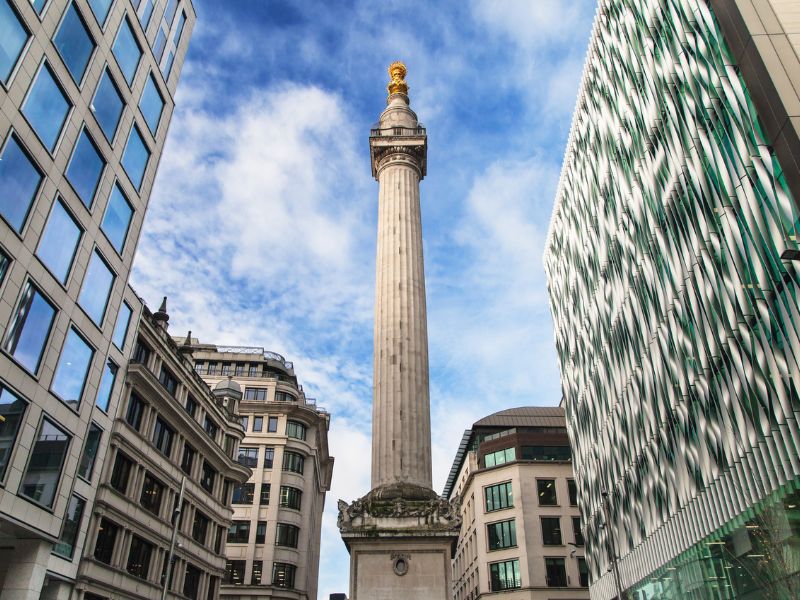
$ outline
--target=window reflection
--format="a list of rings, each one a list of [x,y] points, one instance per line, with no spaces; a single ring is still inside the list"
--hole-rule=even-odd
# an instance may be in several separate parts
[[[28,39],[29,35],[22,21],[10,4],[9,0],[0,0],[0,30],[2,34],[0,38],[0,80],[6,85]]]
[[[118,253],[122,253],[130,222],[133,210],[130,204],[118,184],[115,184],[111,194],[101,226],[101,228]]]
[[[140,132],[137,126],[133,126],[131,130],[122,159],[122,165],[137,190],[140,190],[150,153],[143,140]]]
[[[32,283],[27,282],[8,332],[4,347],[24,368],[33,373],[38,371],[39,365],[55,314],[55,308],[38,290]]]
[[[46,148],[51,151],[54,149],[65,122],[71,106],[66,96],[57,82],[48,64],[44,62],[25,102],[22,109],[23,113],[33,129]]]
[[[54,205],[40,240],[37,255],[48,269],[62,284],[66,283],[82,232],[78,225],[59,199]]]
[[[79,298],[79,304],[97,325],[101,326],[105,313],[108,300],[114,280],[114,274],[95,249],[88,267]]]
[[[73,78],[79,86],[82,79],[95,45],[81,16],[73,3],[71,3],[65,14],[54,40],[54,44]]]
[[[84,128],[81,133],[76,145],[66,173],[68,180],[85,206],[90,208],[105,165],[105,160],[92,139]]]
[[[67,405],[76,410],[80,403],[94,350],[72,326],[67,334],[51,387],[52,391],[62,399]]]
[[[7,466],[11,456],[18,432],[23,421],[27,403],[10,391],[4,387],[0,386],[0,430],[0,481],[4,478]]]
[[[141,49],[129,22],[126,17],[121,24],[112,51],[129,86],[132,84],[142,53]]]
[[[45,417],[42,422],[30,456],[29,462],[20,489],[21,495],[45,506],[52,507],[56,494],[60,478],[62,466],[67,453],[71,437]]]
[[[43,177],[38,168],[14,135],[10,135],[0,158],[0,188],[3,192],[0,196],[0,214],[17,232],[21,232],[26,219]]]
[[[109,142],[113,141],[120,118],[124,107],[124,103],[121,95],[112,79],[108,69],[106,69],[100,81],[92,103],[91,108],[105,136]]]

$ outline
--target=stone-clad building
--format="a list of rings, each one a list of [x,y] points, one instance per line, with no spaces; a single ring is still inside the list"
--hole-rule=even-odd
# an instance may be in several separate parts
[[[464,433],[442,495],[451,500],[457,499],[461,509],[462,525],[455,556],[452,562],[453,600],[473,600],[479,598],[502,598],[508,600],[588,599],[588,568],[586,563],[580,515],[563,408],[551,407],[523,407],[500,411],[481,419]]]
[[[173,594],[196,600],[217,599],[225,570],[225,542],[232,517],[230,502],[235,487],[248,479],[251,470],[236,460],[244,433],[237,411],[241,393],[226,380],[211,390],[195,372],[186,346],[179,346],[168,334],[166,308],[164,304],[154,315],[144,307],[121,395],[119,412],[110,433],[110,446],[94,504],[85,555],[79,570],[78,585],[85,600],[160,598],[170,553],[175,511],[180,507],[180,514],[169,589]]]
[[[112,428],[121,378],[118,373],[131,349],[130,324],[136,300],[125,287],[174,107],[174,96],[196,14],[190,0],[0,0],[0,589],[13,598],[51,597],[69,590],[76,577],[89,516]]]
[[[226,347],[202,343],[192,338],[191,347],[195,371],[213,388],[221,385],[236,388],[242,395],[239,411],[245,437],[238,449],[237,458],[240,464],[252,470],[252,478],[232,490],[233,523],[227,535],[226,553],[227,563],[220,597],[232,600],[263,597],[291,600],[316,600],[317,596],[321,526],[326,493],[330,488],[334,459],[329,453],[328,434],[330,415],[305,394],[294,372],[293,364],[275,353],[252,347]]]

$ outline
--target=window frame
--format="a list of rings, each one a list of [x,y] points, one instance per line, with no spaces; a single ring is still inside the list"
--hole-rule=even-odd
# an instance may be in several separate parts
[[[20,49],[16,58],[10,68],[8,74],[7,79],[0,79],[0,86],[7,92],[9,91],[22,62],[21,59],[27,52],[32,42],[33,36],[24,18],[19,13],[14,3],[7,0],[7,4],[12,14],[16,18],[22,29],[26,33],[26,38]]]
[[[73,0],[67,4],[67,5],[54,31],[51,42],[63,64],[78,88],[82,90],[82,85],[90,69],[89,68],[97,50],[98,45],[93,36],[87,21]],[[80,78],[76,79],[69,66],[66,59],[55,42],[58,36],[70,10],[70,7],[74,9],[92,45],[92,49],[88,56]]]
[[[40,236],[36,246],[35,255],[38,260],[49,274],[58,282],[61,287],[66,289],[75,267],[75,260],[83,238],[85,231],[80,222],[70,209],[60,194],[57,193],[55,200],[52,204]],[[40,252],[43,247],[43,243],[55,211],[59,206],[76,227],[78,233],[63,279],[56,274],[52,265],[47,263]]]
[[[92,420],[84,438],[84,444],[76,473],[78,477],[90,483],[94,474],[94,469],[99,451],[102,441],[104,431],[96,422]],[[84,458],[87,454],[87,449],[89,445],[90,436],[94,428],[98,432],[97,445],[94,450],[94,456],[90,458],[90,462],[86,473],[81,473],[84,462]]]
[[[66,92],[63,84],[50,66],[46,56],[43,56],[20,105],[19,112],[34,134],[36,138],[41,144],[51,158],[55,159],[66,127],[75,108],[75,106],[70,97]],[[29,118],[25,113],[25,108],[30,98],[32,92],[38,81],[43,69],[48,71],[54,83],[62,95],[68,106],[59,129],[53,141],[52,146],[48,146],[39,134],[36,128]]]
[[[36,160],[33,155],[13,128],[10,128],[0,148],[0,160],[4,159],[9,143],[12,139],[21,153],[28,161],[33,168],[39,175],[39,180],[31,196],[25,213],[20,222],[19,229],[13,225],[2,211],[0,211],[0,217],[15,234],[22,239],[34,205],[39,197],[44,185],[45,179],[45,172]]]
[[[145,54],[143,47],[138,38],[135,27],[132,24],[127,11],[125,11],[121,20],[119,27],[109,48],[117,66],[130,90],[133,89],[136,76]],[[115,51],[116,47],[123,29],[126,24],[133,40],[139,51],[139,55],[130,75],[130,81]]]
[[[43,292],[41,288],[31,277],[27,277],[21,288],[3,340],[2,351],[18,365],[27,372],[37,377],[47,350],[59,310],[58,306]],[[24,330],[29,315],[30,305],[25,309],[26,313],[20,317],[20,312],[23,300],[27,295],[29,288],[31,292],[31,304],[33,300],[33,294],[38,294],[53,310],[47,330],[42,339],[42,344],[33,372],[19,359],[15,357],[21,334]],[[17,338],[11,350],[10,346],[13,338]],[[23,320],[18,324],[19,318]]]
[[[28,458],[18,486],[17,495],[18,496],[52,513],[57,499],[59,488],[63,482],[62,479],[66,462],[74,436],[70,433],[68,429],[62,426],[49,415],[42,411]],[[67,438],[66,445],[63,450],[58,470],[58,475],[53,486],[53,491],[52,498],[49,504],[34,498],[23,492],[26,483],[27,475],[33,460],[36,455],[36,446],[41,435],[43,425],[46,420],[51,426],[59,431]]]
[[[20,430],[24,426],[28,408],[31,403],[4,382],[0,382],[0,397],[4,393],[9,393],[16,401],[6,404],[0,404],[0,406],[11,406],[17,402],[21,403],[22,410],[19,413],[19,417],[16,424],[16,428],[13,435],[10,439],[9,451],[4,456],[4,462],[0,463],[0,488],[4,484],[5,478],[8,472],[9,465],[13,463],[13,459],[15,455]],[[3,423],[8,423],[7,418]]]
[[[64,178],[71,189],[78,198],[80,202],[88,211],[92,211],[108,165],[108,161],[91,133],[86,126],[85,120],[81,126],[73,147],[66,167],[64,170]],[[91,197],[88,200],[83,197],[70,177],[69,174],[76,156],[79,143],[81,142],[82,136],[86,136],[88,143],[92,146],[103,163],[94,186]]]

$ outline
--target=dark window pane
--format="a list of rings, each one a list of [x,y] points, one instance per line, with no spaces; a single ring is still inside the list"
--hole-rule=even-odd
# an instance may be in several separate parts
[[[140,189],[150,155],[150,151],[145,144],[139,131],[138,127],[134,126],[131,130],[122,160],[122,165],[137,190]]]
[[[560,526],[560,517],[541,517],[542,535],[544,545],[562,545],[562,538]]]
[[[227,540],[228,543],[248,543],[249,535],[250,521],[238,521],[234,520],[229,528]]]
[[[115,542],[119,528],[118,526],[104,518],[101,521],[95,546],[94,554],[94,558],[99,561],[106,564],[110,564],[113,554]]]
[[[88,480],[91,480],[96,459],[102,435],[102,430],[95,423],[91,423],[89,430],[85,439],[83,452],[78,470],[78,475]]]
[[[21,231],[43,177],[38,168],[17,141],[16,137],[11,135],[0,158],[0,188],[3,192],[0,196],[0,214],[17,232]]]
[[[108,412],[110,400],[113,389],[118,368],[111,360],[106,360],[96,399],[96,405],[104,412]]]
[[[130,472],[133,466],[133,462],[122,453],[118,451],[115,461],[109,485],[122,494],[126,494]]]
[[[287,429],[286,433],[288,437],[291,437],[296,439],[305,440],[306,438],[306,428],[304,424],[294,421],[287,421]]]
[[[108,69],[106,69],[99,83],[91,108],[104,134],[110,143],[113,141],[116,131],[124,106],[124,102],[121,95],[112,79]]]
[[[177,388],[177,381],[174,375],[166,367],[162,366],[159,377],[159,381],[162,385],[169,393],[170,395],[175,396]]]
[[[537,489],[540,505],[557,505],[557,500],[555,480],[537,480]]]
[[[198,596],[198,592],[202,573],[199,568],[187,563],[186,568],[183,590],[183,595],[192,600],[196,600]]]
[[[271,485],[270,483],[262,483],[260,490],[260,499],[259,504],[263,506],[264,505],[268,505],[270,497]]]
[[[2,284],[10,264],[10,259],[5,253],[0,250],[0,284]]]
[[[37,437],[31,452],[27,468],[20,487],[20,494],[47,507],[52,507],[60,479],[61,471],[68,449],[71,437],[66,433],[46,418],[41,423]]]
[[[147,80],[139,105],[140,109],[151,132],[155,135],[164,106],[164,100],[159,90],[154,77],[151,73]]]
[[[73,327],[68,332],[64,343],[51,387],[52,391],[69,406],[76,410],[80,403],[86,379],[93,355],[94,350]]]
[[[522,458],[525,460],[548,461],[571,461],[571,452],[569,446],[522,446]]]
[[[568,482],[568,492],[570,505],[577,505],[577,488],[575,480],[569,478]]]
[[[577,557],[578,564],[579,578],[579,582],[580,586],[585,587],[589,587],[589,573],[587,564],[585,558]]]
[[[263,428],[263,417],[261,416],[254,416],[253,427],[253,432],[261,432]]]
[[[54,44],[75,81],[79,86],[94,48],[95,44],[87,28],[73,2],[67,10],[54,40]]]
[[[213,494],[213,489],[215,480],[217,473],[208,463],[204,461],[202,471],[200,484],[205,490],[211,494]]]
[[[490,587],[491,591],[497,591],[517,588],[521,587],[521,580],[519,568],[519,560],[513,560],[490,564]]]
[[[3,83],[7,83],[12,72],[29,36],[23,22],[12,8],[8,0],[0,0],[0,79]]]
[[[259,560],[257,561],[253,561],[252,576],[251,581],[251,585],[259,585],[261,584],[263,565],[263,561]]]
[[[27,405],[28,404],[4,387],[0,386],[0,430],[0,481],[4,478],[8,463],[15,444],[16,438],[23,420]]]
[[[304,463],[304,456],[294,452],[288,451],[284,451],[283,458],[283,470],[294,472],[301,474],[303,473]]]
[[[36,288],[29,282],[26,286],[19,303],[13,320],[9,328],[9,332],[4,347],[21,365],[31,372],[37,372],[55,314],[55,307],[42,296]]]
[[[197,412],[198,404],[194,398],[190,396],[187,396],[185,407],[186,412],[192,417],[194,418]]]
[[[239,447],[238,461],[241,465],[252,468],[256,468],[258,463],[258,448],[246,447]]]
[[[103,231],[118,253],[122,253],[130,223],[133,211],[132,207],[120,189],[119,184],[115,184],[112,190],[103,220],[101,226]]]
[[[88,209],[91,205],[105,165],[105,160],[84,127],[76,145],[70,163],[66,172],[67,178],[81,200]]]
[[[146,366],[148,364],[151,353],[151,351],[144,342],[140,339],[138,339],[130,362],[141,364]]]
[[[66,283],[82,232],[76,221],[65,208],[62,202],[58,199],[54,204],[44,230],[40,239],[37,255],[43,263],[61,283]]]
[[[146,510],[158,516],[161,506],[164,489],[164,485],[149,473],[147,473],[144,479],[140,501],[141,506]]]
[[[489,486],[484,489],[485,501],[485,510],[488,512],[513,507],[513,497],[512,486],[510,482],[498,484],[497,485]]]
[[[489,550],[494,550],[516,546],[515,522],[513,519],[496,523],[488,524],[487,527]]]
[[[79,298],[80,305],[97,325],[101,326],[105,313],[108,300],[115,277],[113,273],[106,263],[95,250],[90,261],[83,283]]]
[[[289,486],[281,486],[280,491],[279,506],[282,508],[289,508],[297,510],[301,510],[302,496],[302,491],[296,488]]]
[[[274,447],[266,447],[265,450],[264,464],[264,468],[270,469],[273,467],[274,459]]]
[[[103,26],[108,15],[113,0],[88,0],[90,6],[94,14],[101,26]]]
[[[277,587],[289,589],[294,589],[294,583],[296,566],[290,564],[275,562],[273,565],[273,571],[272,584]]]
[[[232,500],[231,499],[232,504],[252,504],[254,500],[255,483],[245,483],[243,484],[235,484],[233,489]]]
[[[126,17],[122,22],[115,41],[112,51],[129,86],[132,84],[142,53],[141,49],[129,22]]]
[[[283,523],[278,523],[276,529],[276,534],[275,545],[288,547],[297,548],[299,536],[299,528],[294,525]]]
[[[131,544],[126,569],[130,574],[143,579],[147,579],[149,571],[150,560],[153,546],[139,537],[134,535],[131,540]]]
[[[129,401],[128,409],[126,415],[126,420],[134,429],[139,430],[145,406],[141,399],[134,394],[131,394]]]
[[[226,562],[226,570],[224,582],[225,584],[238,585],[244,585],[245,567],[246,561],[242,560],[230,560]]]
[[[53,552],[66,558],[71,559],[73,555],[76,542],[80,528],[80,523],[82,518],[85,505],[85,500],[77,496],[73,495],[70,499],[64,519],[59,540],[53,547]]]
[[[266,535],[267,523],[264,521],[258,521],[256,530],[255,543],[258,544],[264,544],[266,540]]]
[[[23,113],[42,142],[50,151],[54,149],[71,106],[66,96],[60,87],[46,62],[45,62],[39,72],[22,109]]]
[[[190,475],[193,463],[193,460],[196,452],[192,447],[185,443],[181,463],[181,470],[188,475]]]
[[[267,432],[277,432],[277,424],[278,420],[277,417],[269,417],[268,420],[268,427]]]
[[[113,334],[113,343],[121,350],[123,349],[129,326],[130,321],[132,314],[132,308],[125,302],[123,302],[120,308],[117,320]]]
[[[205,543],[208,527],[210,521],[203,513],[196,509],[192,530],[192,538],[199,543],[204,545]]]
[[[153,443],[164,455],[169,456],[171,452],[172,442],[175,431],[164,421],[159,416],[156,420],[153,437]]]
[[[567,587],[567,582],[565,566],[565,562],[563,558],[545,558],[546,574],[547,585],[550,587]]]

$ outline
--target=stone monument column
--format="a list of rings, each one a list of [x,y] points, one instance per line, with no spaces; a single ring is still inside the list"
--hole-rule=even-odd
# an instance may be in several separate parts
[[[350,600],[445,600],[451,598],[451,561],[461,525],[459,506],[441,498],[432,488],[427,328],[419,185],[426,173],[427,135],[409,104],[405,65],[397,62],[390,64],[387,106],[370,135],[372,174],[379,183],[374,348],[372,471],[372,491],[349,504],[339,500],[339,529],[350,554]]]

